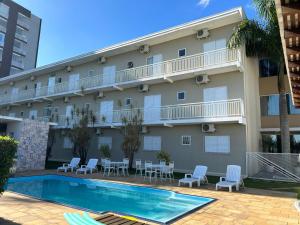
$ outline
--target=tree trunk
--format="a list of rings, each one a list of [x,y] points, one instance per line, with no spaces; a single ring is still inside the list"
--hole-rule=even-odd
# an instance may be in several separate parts
[[[284,80],[285,76],[282,69],[281,69],[280,73],[278,77],[278,81],[279,99],[279,110],[280,124],[281,144],[282,152],[285,153],[290,153],[290,139],[289,126],[288,119],[287,102],[285,86]]]
[[[133,162],[134,156],[134,152],[130,152],[129,155],[129,169],[132,169]]]

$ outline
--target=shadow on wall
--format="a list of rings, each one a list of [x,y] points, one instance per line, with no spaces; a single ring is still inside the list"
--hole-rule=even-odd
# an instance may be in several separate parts
[[[20,223],[18,223],[2,218],[0,218],[0,225],[20,225]]]

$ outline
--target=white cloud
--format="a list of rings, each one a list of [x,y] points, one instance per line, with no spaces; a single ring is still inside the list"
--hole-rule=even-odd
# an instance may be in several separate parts
[[[211,0],[199,0],[198,5],[204,8],[205,8],[209,5],[210,1]]]

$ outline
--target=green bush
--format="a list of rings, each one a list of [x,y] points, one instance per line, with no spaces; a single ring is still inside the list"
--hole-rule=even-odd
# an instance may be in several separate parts
[[[9,176],[10,170],[10,169],[13,165],[13,161],[17,150],[17,147],[18,143],[14,139],[7,136],[0,136],[0,195],[4,190],[4,186],[6,183]]]
[[[111,156],[110,148],[109,145],[101,145],[100,150],[101,156],[105,158],[110,158]]]
[[[163,151],[158,152],[157,155],[157,159],[160,160],[166,161],[167,165],[171,160],[171,158],[170,154],[165,151],[161,150]]]

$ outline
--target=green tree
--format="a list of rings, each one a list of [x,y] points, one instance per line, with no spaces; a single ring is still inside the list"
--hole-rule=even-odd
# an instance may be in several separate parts
[[[0,195],[4,190],[4,186],[6,183],[9,176],[10,170],[10,169],[13,165],[13,161],[17,150],[17,147],[18,143],[14,139],[7,136],[0,136]]]
[[[259,21],[244,19],[235,29],[227,44],[229,48],[237,48],[245,46],[246,54],[247,57],[267,58],[276,63],[279,69],[277,74],[278,78],[279,104],[280,114],[280,127],[282,151],[290,154],[290,143],[289,130],[288,117],[286,93],[284,82],[284,58],[281,40],[279,27],[274,0],[253,0],[253,3],[261,19]]]
[[[66,118],[67,123],[70,128],[67,131],[67,135],[70,139],[74,145],[73,151],[76,154],[80,157],[81,162],[79,163],[84,164],[86,163],[86,162],[89,145],[92,134],[90,127],[93,127],[95,123],[96,119],[96,118],[93,112],[87,108],[83,108],[81,109],[77,108],[76,109],[74,105],[74,110],[72,111],[71,116],[70,118]]]

